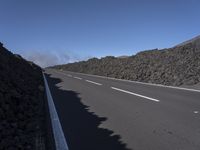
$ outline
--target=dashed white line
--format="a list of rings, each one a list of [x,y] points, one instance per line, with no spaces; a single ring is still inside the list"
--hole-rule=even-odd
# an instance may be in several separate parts
[[[162,87],[166,88],[170,88],[174,89],[183,90],[195,92],[200,92],[200,90],[196,89],[192,89],[183,87],[179,87],[171,86],[164,85],[152,83],[141,82],[139,81],[134,81],[130,80],[122,79],[115,78],[102,76],[89,74],[74,72],[71,73],[73,73],[82,75],[95,77],[107,79],[114,80],[122,81],[127,82],[140,84],[147,85]],[[69,71],[67,72],[71,72],[72,71]],[[65,72],[64,70],[63,72]]]
[[[88,80],[84,80],[87,82],[92,83],[98,85],[102,85],[102,84],[92,81]]]
[[[78,77],[74,77],[75,79],[82,80],[82,78]]]
[[[110,88],[112,89],[126,93],[136,96],[144,98],[152,101],[159,102],[161,101],[150,97],[145,96],[135,93],[121,89],[113,87]]]
[[[66,76],[66,74],[62,72],[55,71],[56,73],[61,74]]]
[[[199,113],[199,111],[194,111],[195,114]]]
[[[68,74],[67,75],[68,77],[72,77],[72,75]]]
[[[61,74],[65,76],[72,77],[72,75],[68,74],[66,74],[62,72],[55,71],[56,73]]]

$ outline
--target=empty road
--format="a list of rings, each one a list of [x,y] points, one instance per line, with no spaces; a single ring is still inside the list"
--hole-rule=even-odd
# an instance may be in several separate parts
[[[50,69],[46,69],[45,73],[60,121],[69,149],[70,150],[200,150],[200,91],[193,91],[146,84],[111,79],[69,72]]]

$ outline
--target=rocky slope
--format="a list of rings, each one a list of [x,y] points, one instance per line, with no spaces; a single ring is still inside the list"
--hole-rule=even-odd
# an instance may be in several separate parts
[[[176,46],[183,46],[188,44],[191,43],[197,48],[200,48],[200,36],[196,36],[198,37],[193,38],[178,45]]]
[[[60,69],[77,72],[92,74],[105,76],[123,79],[133,80],[138,81],[154,83],[166,85],[180,86],[181,85],[192,85],[196,84],[200,82],[200,48],[196,42],[189,42],[172,48],[160,50],[156,49],[147,51],[139,52],[138,54],[125,58],[117,58],[110,56],[100,59],[94,58],[87,61],[78,62],[64,65],[55,66],[52,68]]]
[[[41,68],[32,63],[28,62],[19,55],[15,55],[10,52],[0,43],[0,150],[18,150],[38,149],[40,141],[42,135],[44,116],[44,94],[43,83],[42,72]]]

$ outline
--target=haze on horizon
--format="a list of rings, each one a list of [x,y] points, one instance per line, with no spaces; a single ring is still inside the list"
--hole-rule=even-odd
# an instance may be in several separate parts
[[[0,29],[0,41],[4,43],[5,47],[23,56],[29,60],[33,61],[43,67],[83,60],[93,57],[101,57],[109,55],[115,56],[128,55],[133,55],[141,50],[145,50],[157,48],[166,48],[171,47],[186,40],[190,39],[200,34],[200,20],[196,17],[200,12],[199,8],[200,4],[200,0],[167,0],[93,0],[31,0],[2,0],[0,7],[0,16],[1,20]]]

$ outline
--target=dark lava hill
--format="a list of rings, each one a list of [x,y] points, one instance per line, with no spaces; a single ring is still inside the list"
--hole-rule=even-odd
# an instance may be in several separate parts
[[[194,85],[200,82],[200,37],[196,37],[196,38],[176,46],[176,47],[165,49],[159,50],[157,49],[145,51],[140,52],[135,55],[128,57],[123,58],[123,59],[110,56],[103,58],[99,59],[95,58],[89,59],[88,61],[84,61],[62,65],[55,66],[51,68],[53,68],[71,71],[98,75],[111,77],[130,80],[168,85],[178,86],[185,85]]]
[[[0,42],[0,150],[22,150],[37,149],[37,141],[44,135],[42,135],[44,116],[44,92],[42,72],[41,68],[34,64],[25,60],[21,56],[13,54],[5,48],[3,46]]]
[[[176,46],[182,46],[186,45],[190,43],[194,45],[193,46],[197,47],[195,48],[200,48],[200,36],[196,36],[198,37],[193,38],[182,43]]]

